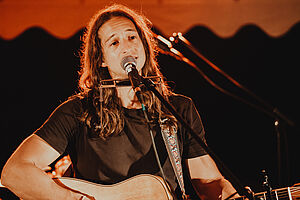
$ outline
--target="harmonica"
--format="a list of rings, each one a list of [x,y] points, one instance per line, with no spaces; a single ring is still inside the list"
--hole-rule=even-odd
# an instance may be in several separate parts
[[[131,86],[130,80],[128,79],[105,79],[100,81],[100,88],[109,88],[122,87]],[[155,85],[160,84],[161,84],[162,80],[162,77],[158,76],[150,76],[146,77],[142,77],[145,79],[150,79]]]

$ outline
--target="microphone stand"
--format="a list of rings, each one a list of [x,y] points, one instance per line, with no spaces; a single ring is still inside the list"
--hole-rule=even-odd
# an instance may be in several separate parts
[[[177,113],[175,109],[160,93],[156,88],[156,85],[149,79],[144,79],[142,76],[142,82],[146,88],[154,93],[155,95],[162,103],[175,117],[187,131],[189,131],[196,140],[200,145],[212,158],[216,163],[220,169],[229,180],[237,191],[241,196],[245,196],[250,200],[254,200],[252,195],[249,192],[249,191],[244,188],[238,179],[225,165],[217,156],[202,140],[193,130],[183,118]]]
[[[187,39],[183,37],[181,33],[174,33],[170,39],[172,43],[178,44],[180,39],[182,41],[183,45],[189,49],[199,58],[205,62],[209,66],[222,75],[228,80],[236,86],[247,93],[248,95],[252,97],[263,105],[265,106],[263,107],[252,104],[244,99],[238,97],[219,87],[215,83],[211,84],[222,92],[239,100],[265,113],[274,119],[274,123],[275,127],[277,142],[277,146],[278,180],[280,186],[281,184],[282,169],[281,164],[282,160],[281,149],[281,137],[282,133],[279,130],[279,125],[281,121],[286,123],[292,127],[296,124],[286,116],[280,112],[278,108],[274,107],[252,92],[247,88],[234,79],[229,75],[214,64],[210,61],[197,50]],[[191,62],[185,62],[190,65],[194,68],[198,68],[197,72],[200,72],[203,77],[208,81],[208,78],[195,64],[191,65]],[[210,84],[212,82],[209,78]],[[184,61],[187,59],[181,59]]]

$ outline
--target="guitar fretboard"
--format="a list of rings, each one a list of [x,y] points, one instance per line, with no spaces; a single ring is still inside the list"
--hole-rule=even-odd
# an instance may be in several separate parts
[[[270,194],[269,194],[266,192],[257,193],[254,195],[254,199],[257,200],[300,200],[300,187],[288,187],[286,188],[272,190]],[[238,197],[240,198],[235,198],[235,200],[244,200],[247,198],[243,197]]]

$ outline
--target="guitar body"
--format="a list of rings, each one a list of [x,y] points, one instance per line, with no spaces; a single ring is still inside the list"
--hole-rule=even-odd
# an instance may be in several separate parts
[[[138,175],[129,179],[123,181],[119,183],[111,185],[103,185],[68,177],[55,178],[54,181],[61,186],[95,198],[97,200],[134,200],[138,199],[149,200],[171,200],[173,199],[167,187],[161,177],[150,175]]]

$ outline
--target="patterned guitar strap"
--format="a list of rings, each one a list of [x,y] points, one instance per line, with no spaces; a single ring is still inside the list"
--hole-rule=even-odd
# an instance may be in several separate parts
[[[162,119],[164,120],[160,120],[160,126],[162,135],[172,166],[174,172],[180,187],[182,194],[182,199],[186,200],[190,199],[188,195],[185,192],[184,182],[183,177],[183,173],[182,169],[181,158],[177,136],[177,129],[174,125],[172,126],[168,125],[167,123],[168,119]]]

